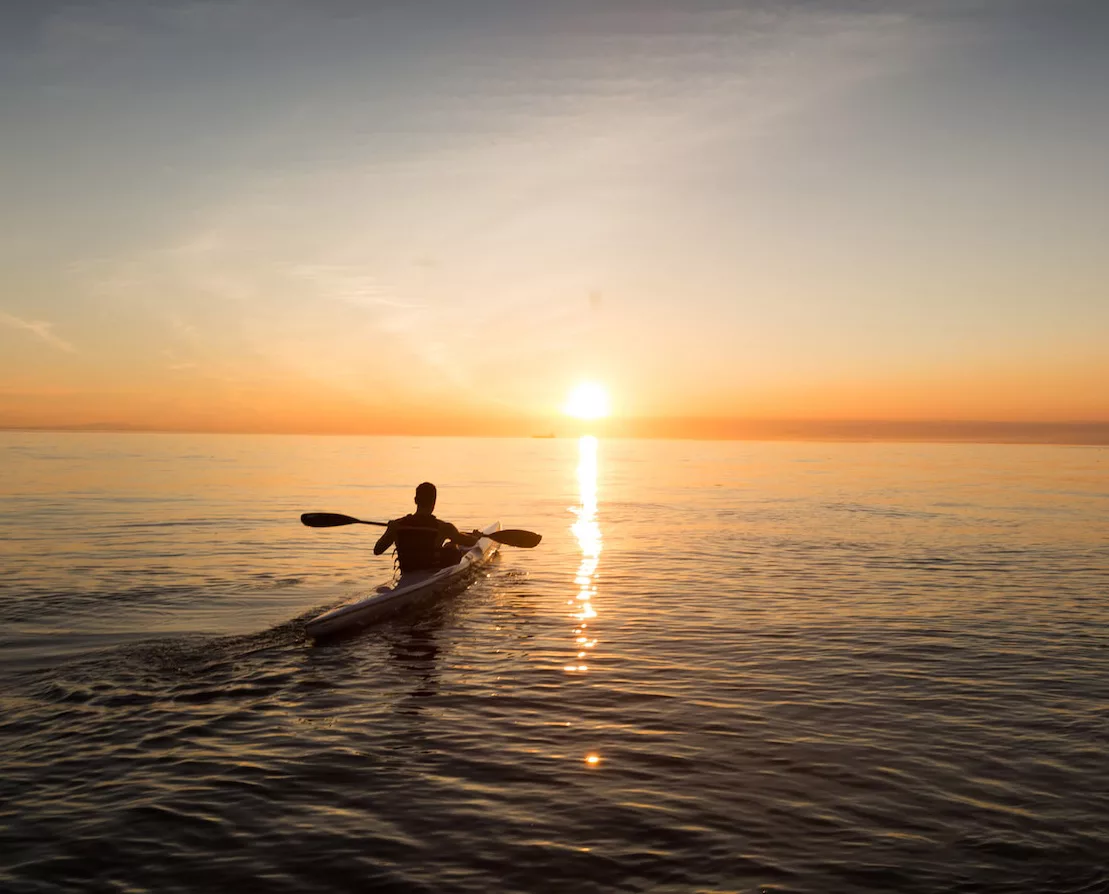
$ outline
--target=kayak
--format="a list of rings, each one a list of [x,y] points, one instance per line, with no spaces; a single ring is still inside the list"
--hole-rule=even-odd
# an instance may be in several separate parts
[[[397,579],[378,586],[370,594],[329,610],[307,622],[305,628],[307,635],[314,640],[369,625],[417,605],[426,605],[440,597],[459,592],[471,583],[477,570],[487,562],[498,550],[498,543],[484,536],[465,553],[459,563],[443,569],[414,571],[401,574]],[[486,526],[482,533],[489,534],[502,530],[499,521]]]

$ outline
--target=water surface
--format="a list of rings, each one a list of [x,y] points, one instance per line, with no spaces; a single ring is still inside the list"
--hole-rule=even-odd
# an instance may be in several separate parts
[[[951,445],[4,434],[0,439],[0,880],[3,891],[262,889],[276,891],[1109,891],[1109,674],[1109,479],[1104,448]],[[380,520],[409,511],[413,485],[427,478],[440,484],[440,515],[468,528],[496,519],[545,534],[538,550],[508,549],[469,590],[446,604],[328,645],[306,643],[303,620],[391,575],[388,559],[371,557],[375,528],[304,529],[296,519],[305,510],[334,510]]]

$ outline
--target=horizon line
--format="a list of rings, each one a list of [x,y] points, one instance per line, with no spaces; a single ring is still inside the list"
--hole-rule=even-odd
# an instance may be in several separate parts
[[[997,420],[744,419],[727,417],[641,417],[599,421],[589,424],[568,421],[553,427],[549,425],[515,426],[513,431],[498,430],[462,432],[446,427],[440,432],[399,428],[378,431],[305,429],[276,426],[254,428],[227,426],[193,427],[163,427],[114,422],[61,425],[15,425],[0,423],[0,431],[45,432],[81,434],[180,434],[333,436],[356,437],[449,437],[553,439],[572,439],[588,434],[612,440],[778,441],[1020,444],[1070,446],[1109,446],[1109,421],[1093,420],[1057,422],[1032,422]]]

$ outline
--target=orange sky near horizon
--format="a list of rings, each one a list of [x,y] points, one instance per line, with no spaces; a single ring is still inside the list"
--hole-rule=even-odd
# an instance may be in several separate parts
[[[1070,380],[1055,367],[1051,375],[980,376],[972,388],[955,372],[945,381],[827,383],[790,393],[779,387],[743,404],[744,414],[728,413],[737,403],[727,403],[715,413],[711,406],[661,414],[630,414],[620,409],[618,392],[611,396],[615,405],[611,418],[585,423],[567,417],[560,402],[516,411],[497,400],[470,399],[466,390],[443,393],[444,401],[423,400],[403,410],[390,404],[387,393],[370,402],[361,394],[324,389],[299,380],[242,380],[207,388],[190,384],[103,392],[61,389],[24,395],[0,394],[0,405],[11,412],[0,415],[0,428],[39,428],[282,433],[524,436],[553,433],[568,435],[588,430],[617,435],[657,437],[739,437],[795,431],[834,432],[836,421],[880,423],[868,431],[881,438],[881,423],[944,422],[949,435],[960,438],[960,429],[973,432],[975,422],[1009,422],[1035,425],[1108,420],[1104,399],[1109,387],[1097,390],[1076,387],[1090,371],[1079,368]],[[797,430],[773,423],[810,423]]]
[[[749,421],[1109,422],[1109,267],[1103,243],[1109,228],[1109,118],[1103,113],[1109,61],[1097,38],[1109,8],[1075,3],[1039,10],[988,0],[971,10],[916,0],[877,12],[853,4],[659,3],[537,9],[510,3],[421,5],[380,13],[313,5],[273,11],[263,0],[163,7],[96,0],[79,6],[49,2],[0,15],[6,145],[0,164],[8,236],[0,246],[0,427],[206,431],[514,435],[576,431],[561,409],[579,381],[603,383],[613,404],[606,431],[646,436],[741,437]]]
[[[116,376],[104,365],[82,385],[82,376],[51,375],[56,384],[46,385],[26,371],[0,391],[0,428],[107,428],[188,431],[288,432],[293,433],[526,435],[573,430],[562,410],[568,393],[578,380],[557,370],[489,369],[473,373],[458,368],[459,379],[436,388],[396,389],[387,374],[367,374],[352,385],[343,378],[260,364],[208,375],[199,369],[145,377],[139,368]],[[610,431],[658,432],[677,438],[740,430],[743,420],[832,422],[838,420],[1059,423],[1109,420],[1109,365],[1099,356],[1076,357],[1028,367],[1015,362],[970,368],[938,363],[923,369],[887,369],[865,374],[769,380],[714,381],[699,389],[667,383],[664,364],[657,385],[640,380],[639,388],[617,370],[607,378],[588,376],[607,387],[612,405]],[[321,354],[317,361],[326,370],[329,358]],[[543,381],[545,371],[554,387]]]

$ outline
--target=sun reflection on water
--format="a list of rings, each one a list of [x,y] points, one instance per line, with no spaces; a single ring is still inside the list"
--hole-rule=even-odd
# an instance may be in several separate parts
[[[574,631],[575,660],[564,667],[567,672],[582,673],[588,671],[588,665],[582,662],[598,640],[587,635],[589,621],[597,617],[593,602],[597,592],[596,579],[602,544],[601,530],[597,518],[597,437],[586,435],[579,440],[579,461],[577,472],[579,486],[580,504],[570,509],[578,516],[571,529],[577,540],[582,556],[575,579],[577,594],[569,603],[574,607],[570,616],[577,622]]]

